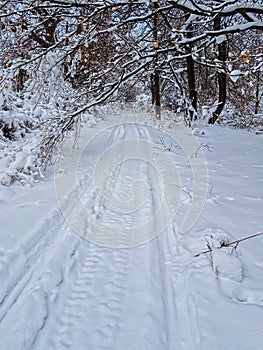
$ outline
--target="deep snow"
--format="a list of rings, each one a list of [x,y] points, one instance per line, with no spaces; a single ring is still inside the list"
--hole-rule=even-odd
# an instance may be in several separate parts
[[[236,251],[233,246],[216,249],[224,239],[233,241],[263,230],[262,202],[263,198],[263,136],[250,132],[214,126],[206,129],[204,134],[197,138],[200,146],[187,157],[176,142],[178,135],[169,130],[171,136],[145,122],[146,115],[128,113],[112,117],[93,126],[83,128],[80,143],[92,140],[82,153],[77,166],[76,184],[79,197],[86,210],[85,219],[77,217],[77,223],[84,231],[76,233],[63,216],[57,202],[56,191],[60,185],[59,200],[64,215],[68,215],[78,208],[74,194],[66,179],[76,158],[77,151],[73,152],[69,144],[65,146],[64,159],[57,168],[57,179],[62,182],[53,182],[51,171],[48,179],[31,188],[15,187],[0,187],[0,210],[1,230],[0,255],[0,350],[18,349],[153,350],[261,350],[263,346],[263,235],[238,244]],[[167,175],[170,189],[178,206],[175,218],[162,233],[158,234],[160,217],[144,230],[144,236],[136,242],[121,236],[121,229],[130,233],[156,213],[164,197],[163,174]],[[129,139],[137,139],[140,146],[145,138],[151,145],[148,162],[140,160],[134,146],[134,158],[126,162],[121,159],[131,157],[130,148],[124,145],[115,154],[121,164],[110,176],[103,172],[106,159],[111,159],[105,152],[117,143]],[[203,209],[201,196],[195,195],[191,163],[202,164],[202,153],[207,161],[208,173],[207,192]],[[197,220],[189,230],[182,232],[182,221],[191,203],[200,201],[201,205]],[[139,209],[134,211],[127,204],[132,198],[133,180],[140,180],[149,187],[139,186],[133,205],[139,205]],[[100,184],[106,199],[95,191],[96,183],[92,177],[97,164]],[[149,162],[157,157],[161,162],[157,173]],[[163,160],[168,154],[174,164],[163,173],[167,164]],[[207,243],[213,248],[212,253],[193,257],[198,253],[207,250]],[[109,247],[114,232],[118,232],[117,244]],[[94,233],[99,221],[105,229],[98,234]],[[169,171],[174,166],[178,172],[179,182],[174,173]],[[122,211],[114,210],[122,202]],[[116,194],[119,201],[112,200]]]

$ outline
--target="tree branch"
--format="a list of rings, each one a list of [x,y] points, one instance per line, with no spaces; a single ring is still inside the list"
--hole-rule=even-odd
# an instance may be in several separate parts
[[[215,248],[216,249],[221,249],[221,248],[230,246],[236,244],[238,244],[243,241],[256,237],[263,235],[263,232],[259,232],[261,233],[258,233],[245,237],[241,239],[236,240],[231,242],[222,242],[220,246]],[[201,255],[209,253],[210,252],[214,250],[211,247],[210,249],[194,255],[194,257],[199,257]]]

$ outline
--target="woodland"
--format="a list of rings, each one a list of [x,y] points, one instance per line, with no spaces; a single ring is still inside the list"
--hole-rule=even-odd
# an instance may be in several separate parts
[[[79,133],[82,122],[94,115],[104,115],[110,108],[135,109],[146,108],[157,119],[161,119],[164,112],[172,118],[181,118],[190,128],[199,120],[205,120],[207,124],[218,123],[232,127],[263,130],[262,74],[263,58],[263,2],[251,0],[210,1],[202,0],[179,0],[125,1],[121,0],[81,1],[58,0],[54,1],[27,0],[15,1],[0,1],[0,147],[3,152],[5,173],[1,180],[3,185],[9,185],[22,179],[24,174],[32,174],[36,177],[42,177],[48,165],[53,162],[69,132]]]

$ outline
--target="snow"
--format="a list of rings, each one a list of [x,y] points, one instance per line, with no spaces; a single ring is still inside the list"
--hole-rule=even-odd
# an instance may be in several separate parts
[[[227,39],[226,35],[218,35],[220,36],[216,37],[216,42],[217,44],[221,44],[223,42],[227,40]]]
[[[51,172],[48,179],[30,187],[0,187],[1,242],[0,247],[0,349],[40,349],[177,350],[206,349],[217,350],[261,350],[263,342],[263,262],[262,258],[263,236],[247,240],[236,246],[220,247],[221,243],[237,240],[262,230],[263,170],[263,150],[262,135],[251,132],[212,126],[199,136],[180,126],[170,129],[157,128],[147,114],[126,113],[112,116],[92,126],[84,126],[79,142],[79,148],[72,151],[72,140],[68,140],[53,183]],[[121,236],[124,231],[130,234],[150,220],[153,215],[157,219],[144,229],[136,244]],[[158,216],[158,210],[171,210],[175,219],[164,222],[170,215]],[[183,227],[190,208],[195,211],[187,230]],[[122,249],[109,245],[107,233],[115,243],[121,241]],[[79,201],[84,207],[84,218],[78,217]],[[193,143],[191,148],[179,138],[181,134]],[[76,214],[78,225],[72,222],[71,212]],[[211,252],[194,257],[194,255],[207,250],[209,244]],[[101,225],[105,228],[100,232],[93,232]],[[169,206],[161,207],[167,198]],[[74,228],[85,228],[75,233]],[[74,175],[72,183],[67,180]]]
[[[232,71],[231,71],[229,75],[231,80],[235,83],[243,74],[240,70],[234,70]]]

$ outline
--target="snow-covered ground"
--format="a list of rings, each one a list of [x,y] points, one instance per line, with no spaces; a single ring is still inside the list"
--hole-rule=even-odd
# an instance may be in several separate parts
[[[13,187],[0,187],[0,214],[1,230],[0,255],[0,350],[34,349],[113,350],[263,350],[263,235],[239,243],[235,250],[234,245],[217,249],[223,241],[232,241],[263,231],[263,135],[213,126],[197,137],[180,127],[167,133],[144,122],[145,116],[126,113],[101,122],[91,127],[84,127],[80,140],[80,149],[73,152],[69,145],[65,145],[64,157],[57,167],[55,183],[50,173],[49,179],[37,184],[33,188]],[[179,135],[187,135],[187,140],[194,140],[191,148]],[[195,257],[193,256],[206,250],[211,246],[212,252]]]

